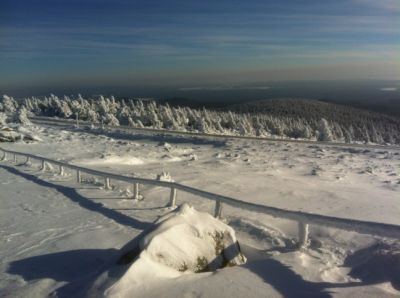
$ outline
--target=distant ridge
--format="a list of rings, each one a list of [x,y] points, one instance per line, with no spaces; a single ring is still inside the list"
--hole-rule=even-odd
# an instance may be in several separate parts
[[[338,118],[351,118],[355,116],[364,118],[377,119],[386,119],[400,124],[400,119],[394,116],[378,112],[374,112],[366,109],[352,107],[352,106],[318,100],[302,98],[277,98],[275,99],[268,99],[224,106],[221,110],[242,113],[255,113],[270,114],[275,116],[294,117],[318,120],[322,118],[332,121],[337,121]]]

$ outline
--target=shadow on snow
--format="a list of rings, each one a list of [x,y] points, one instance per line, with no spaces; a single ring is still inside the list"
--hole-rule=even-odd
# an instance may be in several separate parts
[[[43,180],[42,180],[35,176],[27,173],[22,172],[10,166],[0,165],[0,167],[6,170],[11,173],[19,176],[25,178],[25,179],[44,187],[53,189],[57,191],[74,202],[78,203],[82,207],[88,210],[99,213],[111,219],[120,224],[143,230],[150,228],[154,225],[151,223],[142,222],[136,219],[109,208],[104,207],[102,204],[94,202],[78,193],[77,189],[56,184]]]

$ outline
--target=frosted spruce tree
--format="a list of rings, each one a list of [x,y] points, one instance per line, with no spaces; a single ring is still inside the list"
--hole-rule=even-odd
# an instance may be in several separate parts
[[[5,126],[7,122],[7,115],[5,113],[1,112],[0,113],[0,126]]]
[[[6,95],[3,95],[2,102],[2,111],[6,113],[15,113],[18,106],[17,102],[13,99],[14,98]]]
[[[21,106],[18,110],[15,116],[14,122],[22,124],[22,125],[27,126],[32,125],[32,124],[28,117],[28,113],[27,109],[23,106]]]
[[[318,141],[333,141],[333,135],[329,124],[327,120],[323,118],[320,121],[319,126],[319,130]]]

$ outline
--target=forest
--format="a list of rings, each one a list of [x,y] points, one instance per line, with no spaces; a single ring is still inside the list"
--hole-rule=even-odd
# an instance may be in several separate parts
[[[59,97],[53,94],[45,97],[30,97],[18,100],[4,94],[0,102],[0,122],[21,121],[32,115],[85,120],[94,124],[116,126],[125,125],[137,128],[149,128],[217,134],[302,139],[353,143],[400,144],[400,119],[395,117],[340,105],[305,99],[276,99],[252,102],[215,109],[205,108],[192,108],[185,106],[174,106],[152,100],[140,99],[117,99],[112,96],[108,97],[100,96],[85,98],[80,95]]]

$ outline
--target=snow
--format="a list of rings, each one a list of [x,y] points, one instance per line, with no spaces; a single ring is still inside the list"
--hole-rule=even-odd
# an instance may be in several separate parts
[[[347,218],[399,224],[400,152],[394,149],[369,149],[250,140],[226,140],[185,136],[165,136],[152,133],[120,134],[114,132],[84,131],[73,128],[33,125],[28,131],[41,138],[42,142],[1,143],[3,148],[30,153],[83,166],[92,161],[91,168],[127,175],[154,179],[162,172],[169,173],[176,182],[254,203],[293,210]],[[105,190],[102,185],[103,181],[83,174],[83,184],[76,184],[73,172],[60,176],[55,172],[41,171],[38,162],[26,166],[23,159],[14,164],[10,160],[0,165],[0,297],[43,297],[55,291],[59,297],[76,297],[90,289],[103,293],[132,266],[114,266],[122,253],[134,246],[159,219],[172,211],[165,207],[169,200],[170,191],[159,187],[140,186],[140,192],[145,200],[135,201],[127,198],[126,191],[132,189],[132,185],[111,181],[113,189]],[[370,263],[367,257],[356,263],[349,261],[351,256],[378,243],[386,243],[391,255],[396,255],[396,245],[382,238],[316,226],[310,226],[310,247],[302,251],[294,250],[297,236],[297,223],[224,205],[222,215],[224,222],[234,229],[247,260],[247,264],[203,273],[183,273],[166,266],[158,274],[170,276],[155,284],[145,283],[136,297],[180,297],[184,296],[227,297],[291,297],[330,296],[387,297],[399,295],[391,274],[374,279],[365,279],[363,274],[351,274],[353,268],[365,268],[378,267],[380,256]],[[214,213],[214,203],[178,191],[177,204],[188,203],[200,212]],[[150,257],[132,267],[153,278],[156,273],[145,269],[162,266]],[[373,250],[366,250],[368,256],[374,256]],[[129,164],[130,159],[144,162]],[[190,154],[196,155],[197,160],[191,160]],[[390,261],[382,269],[396,261]]]

